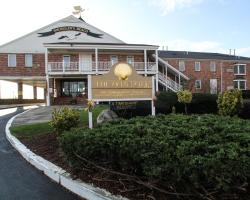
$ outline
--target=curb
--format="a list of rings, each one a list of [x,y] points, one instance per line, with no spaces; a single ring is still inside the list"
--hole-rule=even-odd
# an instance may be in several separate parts
[[[29,111],[28,110],[14,116],[7,122],[5,130],[7,139],[11,144],[22,156],[25,159],[32,165],[42,172],[47,176],[54,181],[67,189],[72,192],[83,198],[91,200],[129,200],[121,196],[114,196],[109,192],[105,190],[83,182],[79,179],[75,180],[72,179],[69,173],[68,173],[63,169],[35,154],[31,151],[24,145],[15,137],[11,134],[10,130],[9,130],[13,121],[16,117]]]

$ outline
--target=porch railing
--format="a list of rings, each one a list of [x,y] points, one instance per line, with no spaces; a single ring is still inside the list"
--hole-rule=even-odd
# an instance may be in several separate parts
[[[182,85],[181,85],[170,78],[165,76],[163,73],[159,72],[158,71],[159,76],[159,80],[170,89],[175,92],[182,90],[183,86],[182,88]]]
[[[97,65],[97,70],[96,67],[96,62],[66,62],[68,63],[60,62],[48,62],[48,72],[51,73],[62,73],[73,72],[86,73],[98,71],[100,73],[109,71],[111,67],[115,64],[109,61],[99,61]],[[146,64],[146,68],[144,62],[134,62],[130,64],[137,70],[135,71],[145,71],[153,73],[157,72],[156,71],[156,63],[154,62],[147,62]]]

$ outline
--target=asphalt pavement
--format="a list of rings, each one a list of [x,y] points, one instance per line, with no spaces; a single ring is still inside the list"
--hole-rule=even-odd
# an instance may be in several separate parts
[[[53,182],[41,172],[32,166],[25,160],[22,157],[10,144],[7,140],[5,136],[5,128],[6,124],[10,118],[19,113],[24,111],[22,108],[12,109],[8,109],[0,110],[0,200],[78,200],[79,198],[75,195],[69,192],[58,184]]]

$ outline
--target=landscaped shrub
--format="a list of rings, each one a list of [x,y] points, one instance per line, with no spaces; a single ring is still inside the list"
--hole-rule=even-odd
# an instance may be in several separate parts
[[[214,114],[218,112],[217,103],[217,95],[213,94],[194,93],[192,99],[191,103],[187,105],[189,113],[200,114],[207,114],[212,113]],[[161,92],[157,95],[156,108],[157,113],[167,114],[172,112],[172,108],[175,107],[177,113],[184,113],[185,111],[183,104],[179,103],[177,99],[177,94],[173,92]]]
[[[116,113],[119,117],[127,119],[137,116],[146,116],[151,114],[151,102],[149,101],[140,101],[136,102],[111,102],[110,107],[110,109]]]
[[[177,106],[175,105],[178,103],[178,99],[176,93],[172,92],[159,92],[156,97],[157,97],[156,104],[155,103],[156,108],[156,112],[164,114],[171,113],[172,111],[173,106]]]
[[[108,168],[122,172],[142,177],[145,179],[154,183],[158,183],[158,187],[171,188],[176,192],[180,192],[196,194],[200,193],[212,200],[211,195],[216,196],[220,199],[224,199],[223,195],[232,196],[239,199],[247,188],[250,180],[250,122],[242,119],[211,115],[184,115],[159,115],[156,117],[140,117],[127,120],[121,120],[110,122],[92,130],[86,129],[73,130],[73,131],[63,134],[60,140],[62,148],[68,160],[73,166],[79,170],[83,167],[83,158],[95,163],[100,166],[106,166],[108,162]]]
[[[242,98],[245,99],[250,99],[250,90],[242,90]]]
[[[69,107],[64,107],[60,109],[55,109],[52,113],[52,119],[50,122],[50,124],[54,130],[57,134],[61,134],[63,131],[67,131],[74,127],[77,127],[80,121],[80,113],[78,110],[67,108]]]
[[[240,111],[239,113],[239,117],[243,118],[244,119],[250,119],[250,99],[246,99],[248,100],[243,100],[243,107]]]
[[[211,113],[216,114],[218,113],[217,102],[218,95],[214,94],[204,93],[194,93],[193,95],[192,102],[188,105],[188,109],[190,113],[201,114],[206,114]]]
[[[191,92],[187,90],[185,90],[177,92],[178,102],[182,103],[183,105],[184,103],[185,112],[187,115],[187,104],[190,104],[192,100],[192,94]]]
[[[233,116],[239,113],[240,109],[243,107],[243,103],[242,94],[240,90],[228,90],[218,96],[218,102],[217,100],[219,112],[220,116],[221,115],[227,116],[225,115],[232,116]]]

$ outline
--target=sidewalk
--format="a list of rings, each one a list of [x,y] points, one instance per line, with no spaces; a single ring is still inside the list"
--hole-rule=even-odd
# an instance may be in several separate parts
[[[16,117],[12,124],[13,126],[20,125],[28,124],[41,123],[50,121],[52,116],[52,112],[54,109],[58,109],[66,106],[41,106],[37,108],[35,108],[27,112],[20,115],[21,116]],[[75,105],[68,105],[67,107],[79,109],[84,109],[84,107],[83,106]]]

